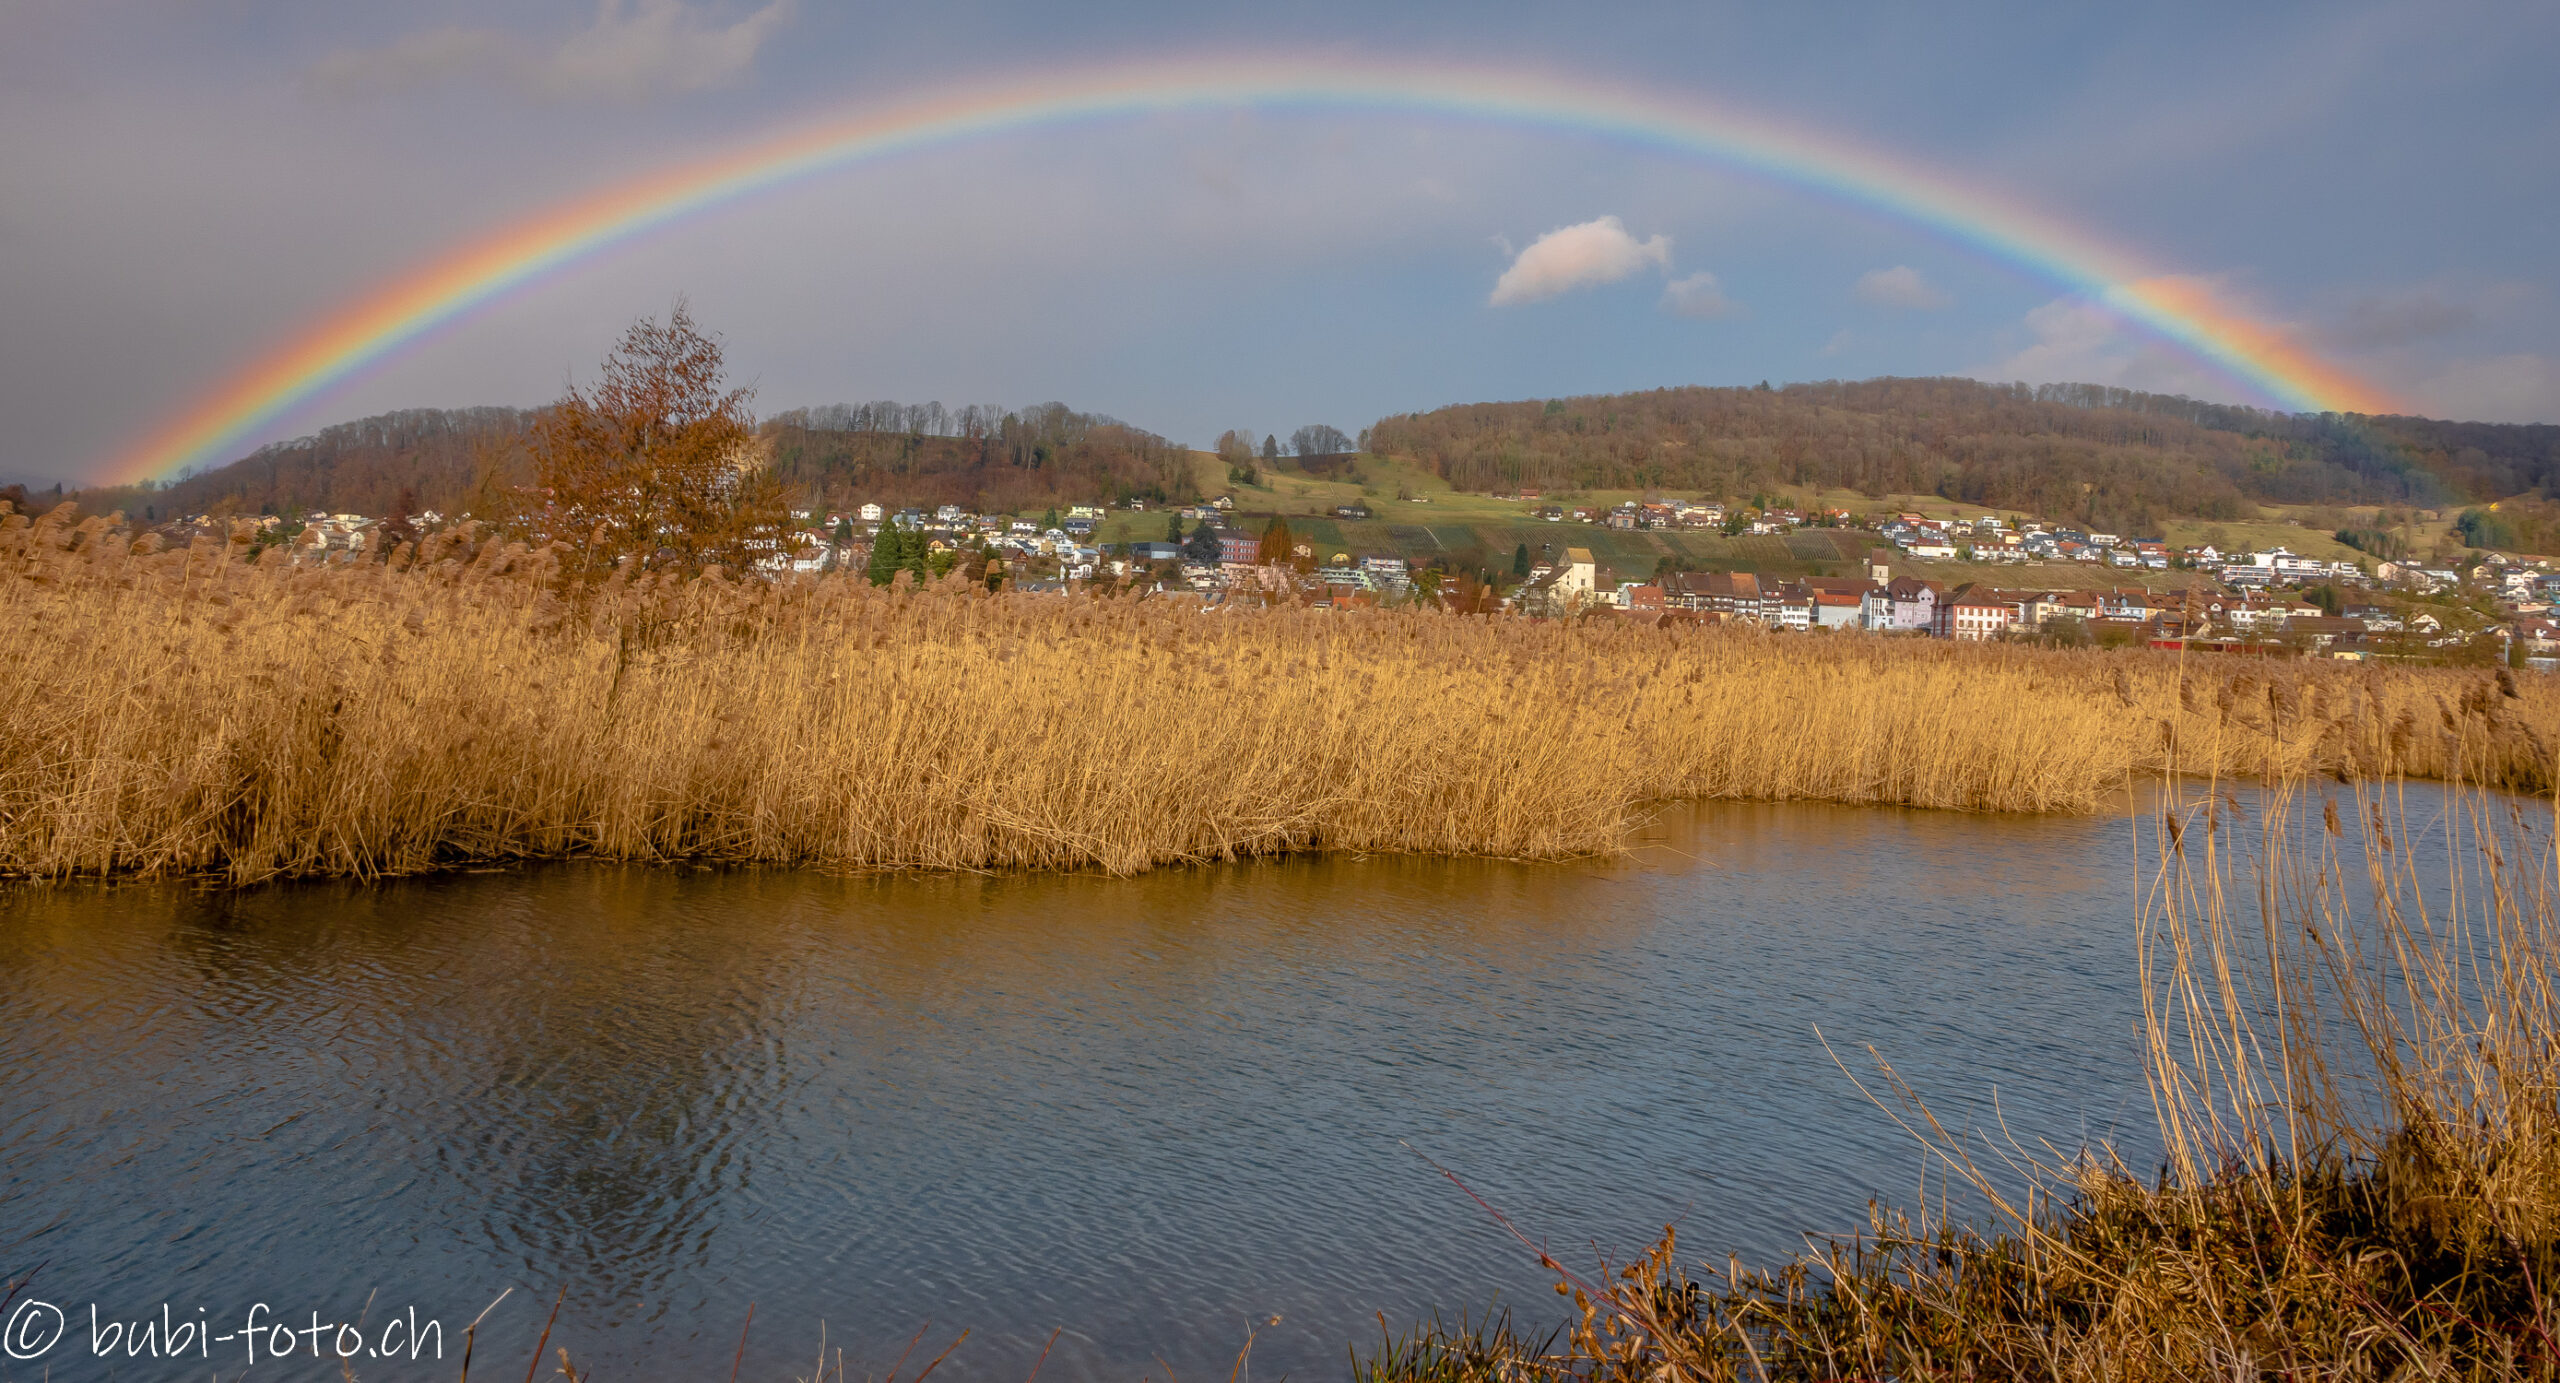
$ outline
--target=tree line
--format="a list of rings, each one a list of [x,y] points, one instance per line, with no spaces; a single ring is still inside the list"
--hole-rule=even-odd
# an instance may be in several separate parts
[[[956,504],[980,512],[1017,512],[1070,503],[1119,503],[1133,498],[1162,503],[1192,503],[1200,497],[1188,452],[1155,434],[1102,415],[1083,413],[1054,402],[1018,410],[966,409],[948,415],[936,403],[919,410],[888,404],[797,410],[778,415],[764,426],[775,474],[813,507],[843,508],[866,501],[892,506]],[[937,417],[958,418],[946,432],[882,426],[894,422],[930,422]]]
[[[1201,498],[1185,451],[1153,433],[1055,402],[1021,409],[875,403],[789,410],[757,424],[741,410],[738,422],[768,452],[764,462],[802,507],[845,508],[870,500],[894,507],[955,503],[986,512],[1133,498],[1181,504]],[[422,512],[494,514],[510,491],[535,481],[534,440],[563,402],[541,408],[413,409],[332,425],[307,436],[266,446],[230,464],[163,484],[95,488],[80,495],[84,509],[121,511],[149,524],[197,513],[298,515],[313,510],[381,515]]]
[[[2438,423],[2417,419],[2282,414],[2090,385],[2000,386],[1964,379],[1886,379],[1749,388],[1675,388],[1628,395],[1464,405],[1382,419],[1368,435],[1372,450],[1418,460],[1463,489],[1673,489],[1736,496],[1772,486],[1840,488],[1868,494],[1923,493],[2119,529],[2148,529],[2166,517],[2243,518],[2259,503],[2442,505],[2560,483],[2560,428]]]

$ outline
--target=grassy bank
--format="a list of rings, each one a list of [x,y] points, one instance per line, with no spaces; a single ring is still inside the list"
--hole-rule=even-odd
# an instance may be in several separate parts
[[[0,873],[44,877],[210,870],[237,881],[570,855],[869,868],[1143,868],[1308,848],[1551,857],[1613,849],[1648,803],[1698,797],[1797,799],[2004,811],[2088,811],[2137,774],[2159,771],[2445,775],[2536,789],[2550,784],[2560,693],[2504,674],[2174,660],[2157,655],[1457,618],[1425,612],[1199,611],[1177,601],[995,596],[958,584],[913,591],[850,580],[625,582],[571,592],[538,554],[451,534],[356,565],[299,569],[235,546],[151,552],[102,522],[8,516],[0,525],[0,610],[22,655],[0,662]]]
[[[1577,1309],[1567,1326],[1540,1340],[1496,1322],[1393,1340],[1357,1370],[1361,1383],[1940,1378],[2043,1380],[2548,1380],[2560,1375],[2560,875],[2548,811],[2480,798],[2459,802],[2449,819],[2413,820],[2383,791],[2296,811],[2283,793],[2262,820],[2206,793],[2163,814],[2146,853],[2158,869],[2137,927],[2151,1083],[2164,1157],[2156,1175],[2098,1150],[2076,1157],[2021,1146],[2003,1130],[1964,1136],[1942,1127],[1886,1066],[1874,1080],[1880,1104],[1983,1209],[1972,1219],[1874,1209],[1866,1226],[1773,1267],[1685,1260],[1670,1231],[1638,1262],[1586,1277],[1546,1260]]]

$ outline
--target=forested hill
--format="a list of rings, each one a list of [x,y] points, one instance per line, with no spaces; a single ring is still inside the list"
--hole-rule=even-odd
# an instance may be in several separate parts
[[[466,508],[485,458],[498,464],[501,480],[509,457],[537,414],[504,406],[452,410],[404,410],[327,427],[309,436],[263,447],[246,458],[148,490],[126,487],[82,493],[83,508],[99,511],[121,509],[135,517],[162,520],[195,513],[298,514],[315,509],[376,515],[392,513],[407,492],[412,509],[451,512]]]
[[[1199,498],[1186,453],[1152,433],[1055,403],[1019,410],[876,403],[796,410],[778,415],[761,426],[772,463],[813,506],[842,508],[870,500],[894,507],[948,503],[1004,512],[1139,496],[1180,501]],[[457,410],[407,410],[331,426],[309,436],[265,447],[241,460],[155,488],[120,487],[82,492],[81,505],[92,511],[120,510],[150,522],[199,513],[297,515],[311,510],[386,515],[405,506],[412,511],[489,512],[501,488],[529,480],[524,442],[539,412],[492,407]]]
[[[1188,453],[1159,436],[1100,415],[1082,414],[1056,402],[1019,410],[878,403],[797,410],[777,415],[763,427],[775,471],[818,507],[840,509],[869,500],[892,507],[955,504],[980,512],[1019,512],[1072,503],[1115,503],[1130,497],[1188,502],[1200,498]]]
[[[1383,419],[1369,433],[1372,450],[1422,462],[1464,490],[1665,488],[1739,497],[1776,486],[1846,488],[1870,494],[1921,493],[2137,531],[2170,516],[2243,517],[2253,503],[2444,503],[2560,487],[2560,427],[2454,423],[2409,418],[2290,415],[2087,385],[1995,386],[1969,379],[1884,379],[1754,388],[1679,388],[1624,395],[1459,406]]]

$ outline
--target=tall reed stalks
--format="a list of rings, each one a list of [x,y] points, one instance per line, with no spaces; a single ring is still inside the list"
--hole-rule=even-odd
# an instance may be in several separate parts
[[[1316,849],[1552,857],[1615,850],[1650,804],[1689,798],[1801,799],[1995,811],[2090,811],[2138,775],[2157,771],[2447,775],[2537,789],[2552,783],[2560,693],[2501,673],[2366,669],[1715,630],[1454,617],[1425,611],[1209,610],[1161,599],[994,595],[960,582],[876,588],[857,578],[560,581],[551,555],[456,531],[337,566],[295,565],[250,537],[174,550],[67,511],[0,517],[0,608],[18,655],[0,662],[0,873],[41,878],[210,871],[241,883],[301,874],[381,875],[467,862],[570,856],[871,868],[1141,870],[1163,864]]]

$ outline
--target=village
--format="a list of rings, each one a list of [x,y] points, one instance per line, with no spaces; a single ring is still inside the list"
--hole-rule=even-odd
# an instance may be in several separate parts
[[[767,563],[772,573],[868,572],[883,582],[901,564],[936,578],[961,567],[993,588],[1060,593],[1093,586],[1150,592],[1212,608],[1237,600],[1335,608],[1419,604],[1522,617],[1727,622],[1778,631],[1845,632],[1969,641],[2020,639],[2222,653],[2503,662],[2560,671],[2560,569],[2542,557],[2483,552],[2440,562],[2319,560],[2278,546],[2228,550],[1984,514],[1968,518],[1689,501],[1630,501],[1603,508],[1547,504],[1528,492],[1494,496],[1518,505],[1529,533],[1572,524],[1620,533],[1665,530],[1760,536],[1821,531],[1844,554],[1842,574],[1769,574],[1748,570],[1615,570],[1568,529],[1477,570],[1377,543],[1338,545],[1291,536],[1285,516],[1240,516],[1234,495],[1182,506],[1074,504],[1037,515],[980,514],[957,505],[895,510],[870,502],[841,511],[796,510],[797,540]],[[254,519],[259,545],[287,545],[295,561],[348,562],[392,537],[439,528],[447,518],[432,511],[389,519],[328,512]],[[1357,500],[1330,512],[1336,532],[1393,537]],[[227,533],[231,520],[200,514],[163,526],[173,541]],[[2055,580],[2056,568],[2087,569],[2087,580]],[[882,533],[894,534],[901,548],[882,561]],[[1160,539],[1126,537],[1161,520]],[[1124,539],[1099,539],[1113,521]]]

